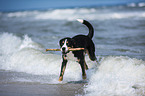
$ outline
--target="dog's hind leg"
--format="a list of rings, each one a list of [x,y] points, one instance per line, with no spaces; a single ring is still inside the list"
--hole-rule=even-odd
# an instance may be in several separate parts
[[[65,56],[66,55],[61,56],[63,57],[63,62],[62,63],[60,75],[59,80],[60,81],[64,80],[63,79],[63,77],[65,70],[67,62],[67,60]]]
[[[84,58],[85,69],[88,70],[89,69],[86,63],[85,59]]]
[[[86,65],[84,59],[78,59],[80,65],[82,70],[82,78],[85,79],[86,79],[86,73],[85,68],[86,70]]]
[[[86,50],[87,54],[88,54],[90,59],[93,61],[97,60],[96,55],[95,57],[95,52],[89,49],[90,50]]]

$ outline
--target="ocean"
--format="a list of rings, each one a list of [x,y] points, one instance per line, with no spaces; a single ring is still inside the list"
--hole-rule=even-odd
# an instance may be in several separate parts
[[[20,11],[0,12],[0,78],[0,95],[7,96],[13,96],[11,95],[20,96],[46,96],[52,96],[55,94],[49,95],[46,91],[43,93],[44,90],[52,90],[45,86],[58,86],[63,89],[64,87],[69,88],[69,86],[74,85],[81,86],[81,92],[75,89],[74,95],[77,96],[144,96],[145,94],[145,3],[133,3],[125,5],[114,6],[86,7],[62,8],[57,8],[45,10],[26,10]],[[82,80],[80,66],[77,62],[69,60],[65,73],[63,82],[59,82],[58,80],[61,64],[61,52],[44,52],[48,48],[59,48],[58,42],[61,38],[68,37],[72,37],[79,34],[88,34],[88,28],[75,20],[79,18],[87,20],[93,25],[95,32],[93,38],[95,44],[96,56],[99,62],[98,66],[96,62],[90,61],[86,54],[86,61],[89,67],[89,70],[87,70],[87,80]],[[15,88],[19,88],[18,85],[22,85],[26,87],[20,87],[24,89],[30,85],[37,86],[36,90],[39,92],[33,93],[33,86],[26,92],[22,92],[25,90],[14,91]],[[41,92],[37,88],[41,86],[42,87]],[[64,92],[69,92],[69,89],[67,90]]]

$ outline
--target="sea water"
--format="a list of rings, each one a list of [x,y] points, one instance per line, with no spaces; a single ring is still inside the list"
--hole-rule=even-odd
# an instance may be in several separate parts
[[[58,42],[61,38],[66,37],[72,37],[78,34],[88,34],[88,30],[85,26],[75,20],[79,18],[88,20],[93,26],[95,30],[93,40],[95,44],[96,54],[99,62],[98,66],[96,62],[90,61],[88,56],[86,56],[86,61],[88,65],[89,69],[87,72],[87,78],[86,83],[84,87],[85,95],[88,96],[141,96],[145,95],[145,10],[144,3],[134,4],[135,3],[127,5],[121,6],[107,7],[103,7],[95,8],[97,7],[85,8],[74,8],[56,9],[52,9],[41,11],[37,10],[29,11],[3,12],[0,13],[0,74],[2,78],[0,79],[0,83],[18,83],[22,82],[29,83],[52,84],[62,84],[73,81],[82,81],[80,65],[76,62],[71,60],[68,62],[64,77],[64,81],[60,83],[58,79],[61,66],[61,52],[45,52],[45,48],[59,48]]]

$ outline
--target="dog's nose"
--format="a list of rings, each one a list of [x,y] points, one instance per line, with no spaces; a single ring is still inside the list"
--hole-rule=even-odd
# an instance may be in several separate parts
[[[64,47],[63,46],[62,51],[65,51],[66,48]]]

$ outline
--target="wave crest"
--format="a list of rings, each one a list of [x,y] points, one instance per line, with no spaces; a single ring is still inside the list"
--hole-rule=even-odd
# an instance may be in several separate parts
[[[43,11],[32,11],[16,12],[9,13],[6,15],[10,18],[27,18],[27,20],[68,20],[70,21],[75,20],[79,18],[90,20],[101,20],[116,19],[133,18],[145,18],[145,12],[143,11],[137,11],[131,12],[133,11],[128,12],[122,11],[114,11],[107,9],[88,8],[75,8],[73,9],[58,9]],[[134,4],[131,4],[131,6],[134,6]],[[128,6],[130,6],[129,4]]]
[[[132,59],[128,57],[120,56],[118,57],[110,56],[108,57],[104,57],[106,58],[102,59],[101,64],[99,67],[98,71],[92,75],[89,81],[89,84],[85,87],[88,87],[85,89],[87,93],[87,96],[96,96],[94,95],[101,96],[107,96],[108,94],[114,96],[114,95],[121,96],[142,96],[144,95],[145,85],[145,62],[141,60],[136,59]]]
[[[136,59],[137,58],[131,58],[123,56],[113,56],[103,57],[103,59],[101,59],[101,57],[97,57],[98,59],[100,58],[100,66],[97,66],[96,62],[93,62],[89,60],[88,56],[86,56],[86,61],[89,67],[89,70],[87,70],[88,85],[85,87],[86,95],[89,96],[93,96],[97,95],[97,96],[118,95],[133,96],[140,95],[144,96],[145,84],[145,61]],[[58,79],[61,66],[61,56],[59,55],[53,54],[47,53],[49,54],[44,54],[42,50],[45,50],[42,46],[32,40],[31,39],[31,38],[26,35],[22,38],[21,38],[10,33],[3,33],[1,34],[0,35],[0,69],[27,73],[34,75],[44,76],[48,76],[50,78],[49,79],[37,81],[30,78],[25,81],[27,82],[32,82],[34,81],[51,84],[59,84]],[[76,62],[72,61],[69,61],[67,65],[67,66],[64,77],[64,82],[67,81],[77,81],[82,80],[81,73],[80,65]],[[24,81],[26,80],[24,79],[18,78],[18,82],[20,80]]]

